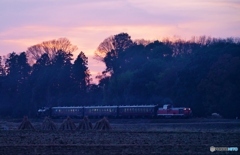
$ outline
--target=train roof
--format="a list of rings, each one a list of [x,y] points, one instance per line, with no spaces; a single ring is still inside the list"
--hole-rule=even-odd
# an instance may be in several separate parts
[[[79,108],[83,108],[83,106],[72,106],[70,107],[52,107],[52,109],[66,109]]]
[[[119,108],[135,108],[139,107],[143,108],[146,107],[155,107],[158,105],[122,105],[124,106],[119,106]]]
[[[52,107],[52,109],[66,109],[81,108],[118,108],[116,107],[123,108],[138,108],[136,107],[141,108],[147,107],[146,108],[156,107],[158,105],[128,105],[112,106],[105,105],[103,106],[66,106]]]
[[[84,106],[84,108],[117,108],[119,106]]]

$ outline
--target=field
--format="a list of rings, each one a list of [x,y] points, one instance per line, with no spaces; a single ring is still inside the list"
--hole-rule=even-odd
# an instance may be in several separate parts
[[[240,148],[240,121],[236,120],[217,120],[199,119],[177,120],[165,120],[134,119],[130,120],[109,120],[113,129],[110,131],[97,131],[93,130],[89,131],[44,131],[40,130],[41,124],[41,120],[35,120],[31,121],[36,130],[34,131],[22,131],[16,130],[21,121],[17,120],[11,121],[1,121],[2,130],[0,130],[0,155],[18,154],[25,155],[29,154],[34,155],[47,154],[45,155],[56,154],[77,155],[81,154],[96,155],[137,155],[141,154],[168,155],[183,155],[188,154],[192,155],[221,154],[239,154],[239,152],[210,152],[210,146],[221,147],[226,147],[230,146]],[[59,128],[62,120],[53,120]],[[75,124],[78,125],[79,120],[74,120]],[[91,120],[92,122],[96,122],[96,120]]]

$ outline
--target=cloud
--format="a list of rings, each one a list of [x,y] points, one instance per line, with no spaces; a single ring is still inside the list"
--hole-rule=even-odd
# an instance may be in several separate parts
[[[89,58],[89,68],[93,73],[100,72],[104,69],[104,65],[99,65],[92,59],[94,52],[99,44],[107,37],[113,35],[123,32],[129,33],[133,40],[142,38],[152,40],[160,39],[176,35],[188,39],[192,36],[207,35],[214,37],[227,37],[231,36],[240,37],[240,1],[238,0],[184,0],[180,1],[176,0],[110,0],[69,0],[44,0],[40,1],[36,0],[1,0],[0,3],[1,8],[0,12],[1,16],[0,33],[0,55],[5,55],[10,52],[14,51],[18,52],[25,51],[30,46],[48,40],[64,37],[68,38],[73,44],[78,46],[79,50],[73,55],[75,56],[82,50]]]

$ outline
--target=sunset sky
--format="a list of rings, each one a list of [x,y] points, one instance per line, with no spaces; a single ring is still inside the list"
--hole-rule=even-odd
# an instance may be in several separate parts
[[[0,57],[14,51],[18,53],[26,50],[29,46],[40,43],[44,41],[66,37],[75,45],[77,45],[79,50],[74,54],[75,56],[82,50],[89,58],[89,66],[91,73],[95,76],[97,72],[104,71],[104,64],[98,62],[92,59],[94,52],[99,44],[107,37],[123,32],[127,33],[134,39],[160,40],[167,37],[179,36],[183,39],[189,39],[193,36],[205,35],[215,37],[240,37],[240,0],[149,0],[40,0],[0,0]]]

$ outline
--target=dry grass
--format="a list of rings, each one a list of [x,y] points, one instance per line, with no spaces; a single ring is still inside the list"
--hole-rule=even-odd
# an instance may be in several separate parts
[[[208,150],[210,146],[236,146],[239,144],[240,134],[240,122],[234,122],[194,123],[189,119],[190,123],[149,123],[135,122],[138,120],[129,120],[136,123],[131,123],[125,124],[125,120],[120,123],[115,120],[111,120],[111,131],[98,131],[103,130],[103,126],[107,124],[108,120],[106,118],[101,120],[96,123],[95,127],[100,127],[96,130],[91,130],[74,132],[73,120],[68,118],[61,124],[60,120],[56,124],[69,131],[42,131],[41,124],[39,121],[32,124],[38,130],[0,130],[0,154],[27,154],[71,154],[76,155],[81,154],[96,155],[94,154],[106,155],[130,154],[137,155],[141,154],[156,155],[172,154],[181,155],[201,155],[221,153],[222,152],[216,152],[212,153]],[[9,122],[0,122],[1,125],[12,126],[17,126],[17,123]],[[85,123],[90,121],[86,118],[79,123],[84,122],[86,125],[82,125],[82,129],[88,125]],[[240,152],[228,152],[231,154],[236,154]],[[23,125],[28,121],[24,120],[24,121]]]
[[[239,142],[240,137],[239,133],[229,133],[231,134],[223,133],[181,132],[145,132],[113,131],[93,131],[81,132],[65,132],[27,131],[0,131],[0,154],[12,154],[18,152],[18,154],[84,154],[93,155],[97,154],[104,155],[132,154],[136,155],[141,154],[162,154],[185,155],[210,154],[209,147],[212,146],[236,146]],[[234,155],[234,151],[229,153]]]

